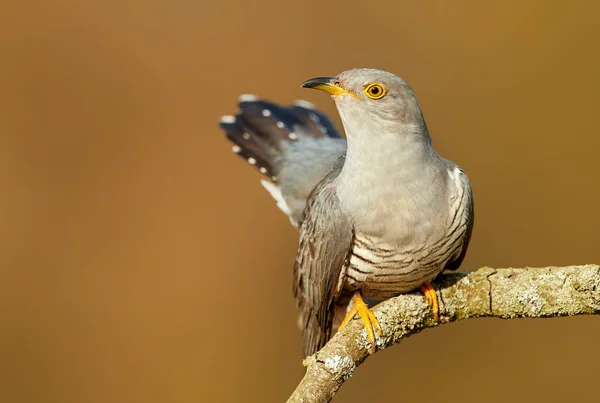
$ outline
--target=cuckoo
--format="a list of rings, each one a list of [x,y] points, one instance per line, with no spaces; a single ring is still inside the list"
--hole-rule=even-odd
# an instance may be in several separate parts
[[[403,79],[393,74],[375,69],[353,69],[341,73],[335,77],[319,77],[307,80],[301,87],[321,90],[331,95],[341,119],[345,133],[344,139],[325,115],[308,102],[299,101],[285,107],[248,95],[239,97],[239,109],[237,115],[223,117],[220,124],[236,153],[266,177],[261,182],[299,231],[299,243],[294,269],[294,293],[300,314],[298,323],[303,333],[304,355],[314,354],[327,342],[336,328],[341,329],[356,316],[362,321],[373,353],[376,347],[376,336],[382,329],[368,304],[418,289],[423,292],[433,311],[434,319],[438,320],[437,296],[430,282],[443,270],[457,270],[465,257],[473,228],[474,210],[471,186],[466,174],[459,166],[443,158],[435,151],[415,93]]]

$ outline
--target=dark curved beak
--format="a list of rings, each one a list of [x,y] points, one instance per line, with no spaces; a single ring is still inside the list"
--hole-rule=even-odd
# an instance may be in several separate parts
[[[354,93],[345,89],[340,86],[335,84],[336,78],[334,77],[316,77],[305,81],[301,86],[303,88],[309,88],[324,91],[332,95],[348,94],[357,97]]]
[[[305,81],[301,86],[303,88],[307,88],[322,89],[322,87],[332,87],[335,79],[334,77],[315,77]]]

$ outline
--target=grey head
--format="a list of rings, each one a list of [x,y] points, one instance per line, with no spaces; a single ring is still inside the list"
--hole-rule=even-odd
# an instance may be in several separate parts
[[[359,68],[345,71],[334,77],[318,77],[310,79],[303,83],[301,87],[318,89],[331,94],[341,117],[348,140],[352,142],[352,137],[366,134],[373,135],[395,135],[402,134],[414,136],[425,135],[428,139],[428,135],[422,113],[415,94],[409,84],[400,77],[388,72],[376,69]]]
[[[335,180],[335,192],[345,213],[350,216],[357,230],[397,240],[405,236],[412,210],[405,207],[430,209],[444,200],[445,195],[428,192],[429,186],[445,180],[446,164],[434,149],[415,93],[406,81],[391,73],[380,70],[362,68],[345,71],[334,77],[318,77],[306,81],[302,87],[322,90],[330,94],[337,108],[343,123],[347,139],[347,150],[344,164]],[[426,203],[423,197],[414,200],[416,194],[426,194],[436,199]]]

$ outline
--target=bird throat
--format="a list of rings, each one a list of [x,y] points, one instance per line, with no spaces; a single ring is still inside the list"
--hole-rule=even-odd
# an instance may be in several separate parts
[[[411,136],[375,134],[370,140],[367,136],[354,136],[350,133],[348,137],[348,147],[344,165],[336,181],[336,190],[341,206],[355,221],[357,229],[379,236],[395,238],[406,227],[411,225],[417,211],[427,210],[436,203],[439,192],[430,192],[427,188],[440,185],[440,179],[446,176],[441,171],[443,164],[433,163],[433,159],[440,159],[428,140],[428,135]]]

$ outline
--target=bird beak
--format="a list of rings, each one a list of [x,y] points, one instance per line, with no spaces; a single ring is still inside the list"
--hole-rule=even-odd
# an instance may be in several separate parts
[[[316,77],[308,80],[304,82],[301,86],[303,88],[310,88],[324,91],[332,95],[336,95],[347,94],[352,96],[358,98],[354,93],[345,89],[340,86],[335,84],[335,77]]]

